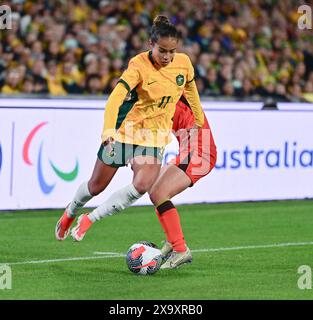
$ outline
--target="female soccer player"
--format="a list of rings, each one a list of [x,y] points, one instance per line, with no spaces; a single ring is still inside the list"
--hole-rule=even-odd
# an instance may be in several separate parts
[[[177,267],[184,263],[192,262],[192,256],[190,251],[186,244],[183,233],[178,212],[170,199],[176,195],[182,192],[189,187],[193,186],[199,179],[207,175],[213,168],[216,162],[216,148],[210,127],[204,114],[204,124],[201,129],[189,130],[187,128],[195,128],[196,121],[189,104],[186,98],[183,95],[176,105],[176,109],[173,120],[173,131],[175,131],[179,142],[179,155],[167,165],[163,167],[157,180],[150,190],[150,198],[154,205],[157,215],[167,239],[161,250],[164,258],[171,253],[169,257],[161,267],[163,269],[172,269]]]
[[[70,228],[75,219],[77,209],[85,205],[93,196],[97,195],[105,189],[119,168],[131,162],[133,173],[133,179],[132,183],[112,194],[104,203],[88,214],[81,215],[71,233],[74,240],[78,241],[82,240],[86,232],[95,221],[112,214],[118,212],[132,204],[151,188],[159,174],[164,147],[170,140],[170,135],[175,106],[184,91],[195,116],[195,122],[200,128],[204,124],[204,118],[199,96],[194,79],[194,70],[190,60],[186,54],[176,53],[179,35],[174,25],[164,16],[159,16],[154,20],[150,39],[151,51],[139,54],[130,60],[128,67],[121,76],[119,82],[110,95],[106,106],[102,136],[102,142],[91,178],[88,182],[82,183],[57,224],[55,230],[57,240],[63,240],[67,237]]]

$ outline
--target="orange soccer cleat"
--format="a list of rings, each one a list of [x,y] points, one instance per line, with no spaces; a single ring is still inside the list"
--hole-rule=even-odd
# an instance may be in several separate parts
[[[69,233],[70,228],[72,224],[75,219],[75,217],[68,217],[67,210],[66,208],[63,214],[57,223],[55,229],[55,235],[57,240],[61,240],[59,241],[65,240]]]
[[[82,214],[79,218],[77,222],[77,224],[71,231],[71,235],[74,241],[82,241],[87,231],[93,223],[89,218],[87,214]]]

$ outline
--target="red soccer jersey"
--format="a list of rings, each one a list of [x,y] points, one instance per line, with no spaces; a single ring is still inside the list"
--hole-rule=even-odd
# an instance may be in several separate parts
[[[194,116],[190,107],[189,106],[188,102],[184,96],[182,96],[176,105],[176,108],[173,119],[173,123],[172,127],[173,131],[177,133],[182,129],[189,129],[193,127],[195,123],[195,121]],[[199,131],[198,136],[199,141],[198,142],[200,146],[203,139],[204,134],[209,134],[210,136],[210,144],[214,145],[215,148],[215,143],[212,134],[208,121],[205,115],[204,113],[204,123],[202,127]],[[179,144],[182,136],[181,137],[178,133],[177,137]],[[207,133],[205,133],[201,131],[205,131]]]
[[[213,168],[216,162],[216,148],[213,136],[205,114],[204,115],[204,123],[202,128],[198,130],[197,140],[196,137],[192,138],[191,144],[189,134],[185,129],[190,129],[194,126],[195,122],[194,116],[186,98],[182,96],[176,105],[176,109],[174,115],[172,128],[179,143],[179,155],[171,162],[183,170],[191,179],[193,184],[202,177],[209,173]]]

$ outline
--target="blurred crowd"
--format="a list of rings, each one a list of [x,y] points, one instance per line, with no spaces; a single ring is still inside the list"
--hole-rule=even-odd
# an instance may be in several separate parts
[[[313,30],[299,30],[297,23],[299,17],[298,8],[303,2],[309,4],[313,11],[313,3],[288,0],[240,0],[236,1],[202,0],[99,0],[12,0],[0,3],[10,5],[12,12],[11,30],[0,30],[0,89],[2,94],[39,93],[55,95],[84,94],[103,95],[111,92],[131,57],[138,53],[148,49],[149,32],[154,17],[158,14],[167,15],[180,31],[182,38],[179,50],[188,54],[194,64],[197,85],[201,95],[216,97],[220,95],[239,98],[254,97],[271,97],[281,101],[311,100],[313,92]]]

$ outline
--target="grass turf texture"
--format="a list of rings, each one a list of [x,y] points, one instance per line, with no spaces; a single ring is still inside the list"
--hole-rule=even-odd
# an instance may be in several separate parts
[[[62,212],[61,210],[2,212],[0,218],[1,263],[10,263],[28,261],[57,259],[86,256],[87,260],[60,261],[31,264],[12,264],[12,289],[0,290],[0,300],[7,299],[95,299],[99,300],[130,299],[294,299],[313,299],[313,290],[300,290],[296,284],[300,276],[297,271],[300,265],[313,266],[313,245],[200,252],[193,252],[193,263],[174,270],[161,270],[151,276],[140,276],[130,273],[127,268],[124,257],[113,257],[95,256],[94,251],[125,253],[130,245],[140,240],[148,240],[160,245],[164,237],[152,207],[132,207],[117,215],[103,220],[94,224],[82,242],[76,244],[70,237],[61,243],[54,239],[54,227]],[[306,201],[290,201],[178,206],[187,242],[191,250],[243,246],[271,245],[277,243],[313,242],[313,201]],[[101,257],[93,259],[88,257]]]

